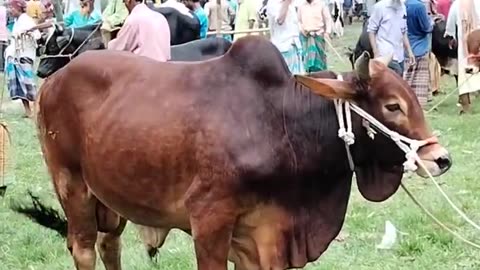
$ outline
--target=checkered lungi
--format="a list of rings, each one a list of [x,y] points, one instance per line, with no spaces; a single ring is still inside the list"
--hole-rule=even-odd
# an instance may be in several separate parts
[[[410,67],[406,65],[405,67],[404,78],[413,90],[416,95],[419,102],[422,107],[426,105],[428,101],[430,82],[429,56],[429,55],[421,56],[416,58],[416,63],[414,66]]]
[[[431,81],[430,86],[430,95],[439,91],[439,86],[441,74],[441,68],[434,54],[430,52],[429,55],[429,61],[430,77]]]
[[[296,44],[292,44],[289,50],[281,53],[289,69],[292,74],[301,74],[305,73],[304,64],[303,62],[302,51],[301,47],[297,46]]]
[[[30,101],[32,102],[35,101],[36,92],[35,75],[33,67],[33,60],[26,57],[22,57],[18,59],[12,57],[8,57],[6,63],[6,77],[8,84],[8,89],[12,100],[20,99]]]

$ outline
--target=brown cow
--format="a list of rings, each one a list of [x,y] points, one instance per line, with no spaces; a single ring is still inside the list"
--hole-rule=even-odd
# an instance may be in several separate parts
[[[83,54],[48,79],[40,89],[38,118],[39,136],[47,165],[52,176],[55,189],[68,221],[68,245],[77,269],[90,270],[95,268],[96,255],[94,247],[97,241],[100,255],[107,269],[120,269],[119,235],[125,223],[119,216],[148,227],[177,228],[192,233],[199,270],[227,270],[227,258],[234,262],[237,270],[297,268],[317,259],[327,248],[342,227],[349,198],[353,173],[349,166],[343,141],[337,137],[338,124],[332,101],[323,97],[351,99],[391,129],[411,138],[421,140],[433,137],[424,120],[423,112],[410,87],[380,60],[370,60],[363,56],[359,61],[357,73],[343,73],[345,81],[336,80],[336,74],[329,72],[317,73],[314,77],[292,76],[278,50],[265,38],[250,36],[238,40],[224,56],[212,60],[195,63],[161,63],[122,52],[94,51]],[[354,114],[352,123],[357,142],[351,147],[359,191],[367,200],[383,201],[396,192],[402,179],[405,156],[392,141],[380,135],[371,140],[367,135],[359,117]],[[434,141],[417,151],[432,175],[440,175],[450,168],[451,162],[447,151]]]

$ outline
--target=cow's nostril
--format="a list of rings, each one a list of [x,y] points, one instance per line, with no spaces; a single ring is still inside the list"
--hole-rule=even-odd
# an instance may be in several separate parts
[[[466,68],[465,71],[467,74],[473,74],[473,68]]]
[[[439,158],[435,160],[435,162],[439,167],[442,171],[445,171],[449,169],[452,165],[452,161],[450,156],[449,155],[445,155],[445,156]]]

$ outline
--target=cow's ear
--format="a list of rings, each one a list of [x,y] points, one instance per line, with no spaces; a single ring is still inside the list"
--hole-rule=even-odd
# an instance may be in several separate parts
[[[352,89],[351,85],[347,82],[334,79],[325,79],[315,78],[303,75],[295,75],[294,77],[297,83],[301,84],[305,86],[310,89],[314,93],[320,96],[332,99],[352,99],[355,97],[356,93],[354,89]]]

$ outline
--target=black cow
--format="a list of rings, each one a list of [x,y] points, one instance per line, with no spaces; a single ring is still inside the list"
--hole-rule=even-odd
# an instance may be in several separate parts
[[[102,38],[97,26],[93,25],[82,28],[70,29],[64,29],[56,25],[55,28],[45,40],[45,44],[41,48],[38,53],[42,56],[38,67],[37,74],[41,79],[49,76],[62,67],[69,63],[71,59],[84,52],[90,50],[94,50],[105,49]],[[171,61],[200,61],[222,55],[230,48],[231,42],[221,38],[209,38],[204,40],[196,40],[179,45],[172,46],[171,51]]]
[[[458,57],[456,47],[451,48],[449,44],[451,39],[444,37],[445,30],[446,26],[446,21],[440,18],[435,20],[435,24],[432,33],[432,52],[436,57],[439,63],[442,68],[442,72],[446,74],[450,74],[454,75],[455,79],[458,80],[456,69],[456,64],[455,64]],[[360,36],[357,42],[354,50],[350,50],[347,55],[352,65],[352,69],[354,67],[354,63],[359,56],[365,51],[366,51],[373,55],[373,52],[370,44],[367,29],[368,24],[366,20],[363,25],[362,31]]]
[[[454,76],[457,81],[458,79],[458,73],[457,71],[458,67],[457,63],[458,55],[458,50],[457,46],[451,47],[451,37],[445,38],[446,20],[440,19],[435,22],[435,26],[432,33],[432,53],[436,56],[437,60],[442,68],[442,72],[446,74],[450,74]]]
[[[149,8],[160,13],[165,16],[168,22],[170,30],[171,36],[171,45],[176,45],[181,44],[201,38],[200,37],[200,23],[196,15],[192,12],[190,12],[192,17],[186,15],[174,8],[168,7],[156,7],[150,3]]]

